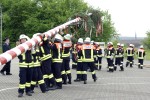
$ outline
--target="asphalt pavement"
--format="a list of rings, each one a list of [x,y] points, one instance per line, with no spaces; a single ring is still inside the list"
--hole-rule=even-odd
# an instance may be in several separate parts
[[[31,96],[24,95],[22,98],[18,98],[18,92],[19,77],[18,75],[19,71],[18,64],[18,60],[16,57],[13,61],[12,59],[11,67],[11,71],[13,75],[9,76],[4,76],[0,74],[0,100],[150,100],[150,68],[148,67],[144,67],[144,69],[139,69],[136,65],[137,61],[135,61],[135,66],[134,64],[133,68],[127,67],[124,72],[119,71],[119,66],[117,70],[118,71],[112,72],[114,73],[107,72],[107,66],[105,58],[103,60],[102,70],[100,71],[96,71],[96,72],[98,79],[95,83],[93,80],[90,72],[88,72],[88,77],[87,84],[83,84],[83,82],[73,82],[72,80],[72,84],[63,85],[63,89],[59,90],[50,91],[46,93],[42,93],[39,88],[35,88],[35,93]],[[72,79],[73,81],[76,77],[76,71],[72,69]],[[145,61],[145,64],[148,65],[150,64],[150,61]]]

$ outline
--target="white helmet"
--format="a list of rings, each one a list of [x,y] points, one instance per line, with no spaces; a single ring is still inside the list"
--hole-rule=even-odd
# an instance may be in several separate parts
[[[19,40],[23,39],[27,39],[27,41],[29,37],[25,36],[27,35],[22,34],[19,36]]]
[[[81,38],[79,38],[78,41],[79,43],[83,43],[83,39]]]
[[[121,44],[122,47],[124,47],[124,44]]]
[[[134,45],[130,44],[128,45],[132,47]]]
[[[108,43],[111,45],[113,45],[113,43],[111,42]]]
[[[144,48],[142,44],[140,47],[140,48]]]
[[[91,43],[92,44],[95,42],[92,40]]]
[[[117,43],[117,46],[121,46],[121,44],[119,43]]]
[[[54,38],[55,39],[60,40],[62,42],[63,41],[63,37],[59,34],[56,34]]]
[[[132,43],[132,47],[135,47],[134,43],[133,45]]]
[[[89,43],[91,42],[91,40],[88,36],[84,41],[84,42]]]
[[[69,40],[71,40],[71,35],[70,34],[66,34],[64,37],[64,39]]]

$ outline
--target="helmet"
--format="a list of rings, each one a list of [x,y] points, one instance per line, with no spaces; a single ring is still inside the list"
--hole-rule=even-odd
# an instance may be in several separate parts
[[[83,41],[89,43],[91,42],[91,40],[89,37],[85,37],[87,38]]]
[[[87,37],[84,41],[84,42],[89,43],[91,42],[89,37]]]
[[[133,45],[132,43],[132,47],[135,47],[134,43]]]
[[[140,47],[140,48],[144,48],[142,44]]]
[[[131,47],[134,45],[130,44],[128,45]]]
[[[78,41],[79,43],[83,43],[83,39],[81,38],[79,38]]]
[[[71,39],[71,35],[70,34],[66,34],[64,37],[64,39],[69,40]]]
[[[99,46],[101,44],[99,42],[95,42],[95,44]]]
[[[61,43],[63,41],[63,37],[59,34],[56,34],[54,38],[55,39],[59,40]]]
[[[121,44],[122,47],[124,47],[124,44]]]
[[[117,46],[121,46],[121,44],[119,43],[117,43]]]
[[[92,39],[91,44],[94,44],[94,41]]]
[[[27,41],[29,37],[25,36],[27,35],[22,34],[19,36],[19,40],[23,39],[27,39]]]
[[[111,45],[113,45],[113,43],[111,42],[108,43]]]

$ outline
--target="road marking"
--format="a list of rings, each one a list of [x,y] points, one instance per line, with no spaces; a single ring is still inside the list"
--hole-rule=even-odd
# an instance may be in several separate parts
[[[76,85],[78,84],[74,85],[63,85],[68,87],[75,86],[87,86],[91,85],[89,86],[93,85],[91,86],[96,85],[94,86],[103,85],[150,85],[150,82],[146,82],[148,83],[112,83],[98,84],[87,84],[89,83],[85,84],[80,84]]]
[[[115,79],[118,78],[116,79],[122,78],[120,79],[129,78],[150,78],[150,77],[107,77],[105,78],[97,78],[100,79],[113,79],[111,78]]]
[[[19,87],[11,87],[13,88],[8,88],[0,89],[0,92],[2,92],[6,90],[10,90],[18,88]]]
[[[65,87],[78,86],[90,86],[88,85],[92,86],[95,85],[96,86],[101,85],[105,86],[106,85],[150,85],[150,82],[147,82],[143,83],[110,83],[100,84],[94,83],[96,84],[83,84],[69,85],[62,85]],[[8,88],[0,89],[0,93],[1,92],[8,90],[17,89],[19,87],[10,87],[12,88]],[[81,83],[80,81],[79,83]]]

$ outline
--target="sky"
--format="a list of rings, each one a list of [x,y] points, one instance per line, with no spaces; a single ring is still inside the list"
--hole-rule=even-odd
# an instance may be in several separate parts
[[[150,5],[150,0],[83,0],[88,3],[88,5],[95,7],[93,8],[98,8],[98,7],[102,10],[108,10],[109,14],[111,14],[112,21],[114,24],[115,29],[116,27],[117,33],[119,33],[121,37],[122,36],[134,37],[136,33],[137,38],[138,37],[146,37],[146,34],[144,34],[148,31],[150,31],[150,8],[149,3]]]

